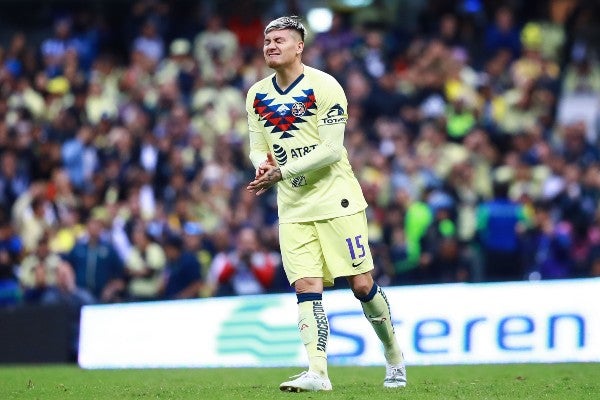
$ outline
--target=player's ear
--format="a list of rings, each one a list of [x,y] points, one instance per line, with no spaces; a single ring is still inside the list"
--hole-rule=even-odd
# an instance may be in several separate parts
[[[303,51],[304,47],[304,43],[303,41],[299,41],[297,44],[297,47],[296,54],[301,54]]]

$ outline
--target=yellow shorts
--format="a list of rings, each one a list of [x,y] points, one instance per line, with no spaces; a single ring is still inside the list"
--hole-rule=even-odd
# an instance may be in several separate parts
[[[356,275],[373,270],[373,261],[368,243],[368,231],[366,213],[362,211],[352,215],[311,222],[293,223],[280,224],[279,229],[280,244],[284,268],[290,284],[301,278],[310,277],[321,277],[325,286],[332,286],[336,277]]]

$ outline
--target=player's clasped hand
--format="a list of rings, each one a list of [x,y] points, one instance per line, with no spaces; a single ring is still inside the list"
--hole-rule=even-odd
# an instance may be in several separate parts
[[[272,186],[282,179],[281,172],[279,167],[273,166],[269,166],[264,173],[251,182],[247,185],[247,190],[255,192],[257,196],[263,193]]]
[[[254,192],[258,196],[262,194],[272,186],[282,179],[281,170],[276,164],[271,154],[272,153],[267,153],[267,158],[256,170],[255,180],[249,183],[246,189]]]

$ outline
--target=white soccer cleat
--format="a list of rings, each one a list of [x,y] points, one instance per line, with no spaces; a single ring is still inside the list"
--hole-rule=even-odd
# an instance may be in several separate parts
[[[386,364],[386,375],[384,381],[384,387],[389,388],[395,388],[404,387],[407,385],[406,370],[404,363],[396,365]]]
[[[291,377],[292,380],[284,382],[279,386],[281,391],[294,392],[319,391],[328,391],[332,390],[332,386],[330,380],[310,371],[304,371],[301,373]]]

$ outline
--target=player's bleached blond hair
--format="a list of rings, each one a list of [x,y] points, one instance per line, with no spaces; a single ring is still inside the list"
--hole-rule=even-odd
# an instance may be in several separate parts
[[[296,16],[284,16],[276,19],[270,22],[266,27],[264,31],[265,35],[271,31],[287,29],[291,29],[297,31],[300,35],[303,42],[306,34],[306,29],[300,20],[300,17]]]

